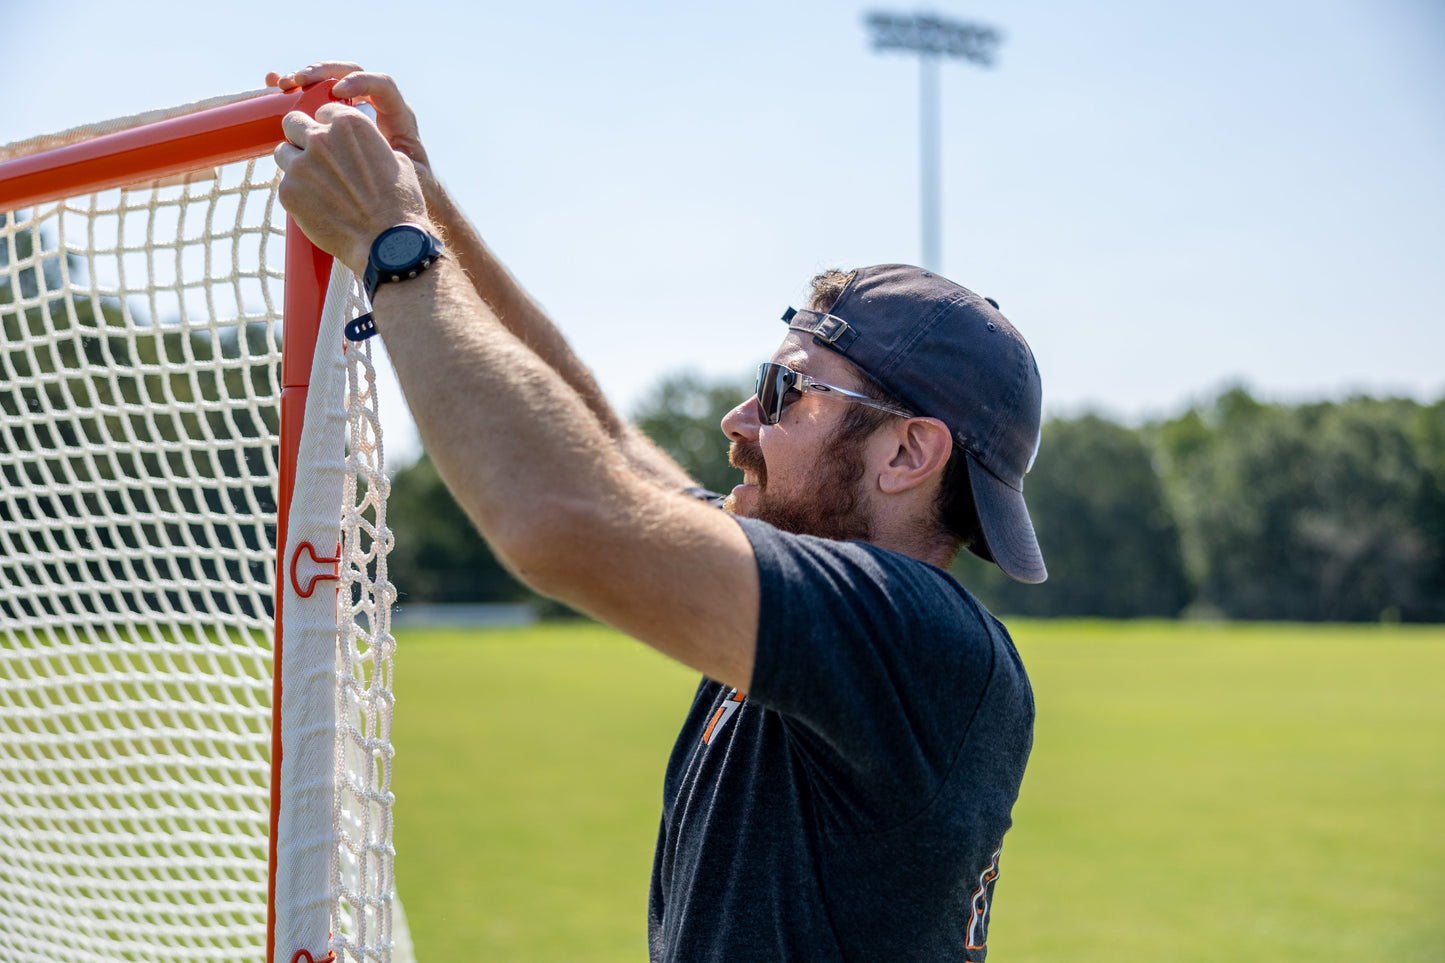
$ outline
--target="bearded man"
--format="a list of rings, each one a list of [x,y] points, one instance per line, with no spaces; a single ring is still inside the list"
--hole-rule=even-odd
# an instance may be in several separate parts
[[[945,569],[963,546],[1029,583],[1046,577],[1021,490],[1039,438],[1040,382],[1030,349],[993,303],[923,269],[893,264],[820,275],[808,308],[784,313],[789,332],[758,374],[756,394],[722,420],[744,480],[716,510],[679,467],[618,416],[549,319],[493,256],[432,175],[412,115],[390,77],[331,62],[267,80],[286,88],[338,77],[334,96],[372,103],[376,121],[341,103],[284,119],[282,202],[311,240],[365,277],[375,317],[426,446],[442,476],[501,561],[532,587],[582,610],[703,673],[667,768],[647,927],[652,961],[983,960],[1000,852],[1032,742],[1033,702],[1026,675],[1007,632]]]

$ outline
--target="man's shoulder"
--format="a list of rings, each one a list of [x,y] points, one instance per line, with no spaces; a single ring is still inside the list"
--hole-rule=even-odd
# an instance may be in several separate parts
[[[1006,629],[971,592],[946,570],[922,560],[865,542],[835,540],[786,532],[754,519],[738,518],[752,544],[758,565],[762,592],[761,603],[765,612],[787,611],[817,615],[827,611],[830,620],[841,616],[867,633],[906,634],[947,644],[970,638],[981,651],[1011,644]]]
[[[784,531],[756,519],[737,517],[764,569],[769,561],[776,565],[789,559],[809,560],[833,575],[840,567],[885,580],[885,584],[892,584],[901,579],[916,583],[920,589],[931,589],[957,598],[961,603],[982,610],[982,604],[945,569],[909,555],[864,541],[831,539]]]

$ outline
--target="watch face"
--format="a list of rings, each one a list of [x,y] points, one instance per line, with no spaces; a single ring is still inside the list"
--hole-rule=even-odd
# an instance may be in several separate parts
[[[405,229],[388,231],[378,242],[374,255],[377,262],[384,269],[411,268],[423,255],[428,245],[427,237],[421,229],[409,227]]]

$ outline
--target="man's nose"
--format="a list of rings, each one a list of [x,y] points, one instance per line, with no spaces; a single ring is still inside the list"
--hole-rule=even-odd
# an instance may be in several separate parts
[[[721,421],[721,429],[731,441],[746,441],[755,440],[758,436],[760,425],[759,410],[757,396],[754,395],[727,413]]]

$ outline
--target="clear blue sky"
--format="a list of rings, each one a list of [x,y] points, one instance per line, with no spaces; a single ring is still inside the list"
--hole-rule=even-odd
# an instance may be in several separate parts
[[[952,0],[926,7],[876,5],[991,23],[1006,35],[993,71],[953,62],[942,69],[944,273],[999,302],[1036,349],[1049,411],[1066,414],[1090,407],[1132,420],[1171,413],[1233,381],[1279,399],[1337,397],[1356,390],[1438,399],[1445,388],[1445,8],[1436,0],[1272,0],[1160,3],[1117,0]],[[416,109],[437,170],[508,264],[549,309],[624,411],[666,372],[682,369],[742,378],[782,337],[777,317],[817,269],[919,258],[916,61],[870,51],[861,15],[872,6],[849,3],[493,3],[227,5],[71,0],[58,12],[0,0],[7,78],[0,142],[259,85],[265,71],[338,56],[395,74]],[[393,463],[415,449],[406,422],[388,418]]]

